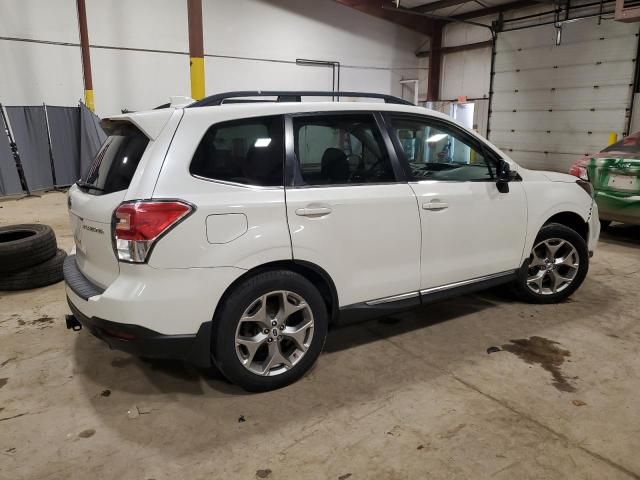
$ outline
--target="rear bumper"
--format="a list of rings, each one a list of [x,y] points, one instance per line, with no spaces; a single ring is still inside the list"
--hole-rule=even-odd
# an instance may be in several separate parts
[[[94,317],[89,318],[77,309],[68,297],[68,303],[74,317],[85,328],[96,337],[105,342],[110,348],[126,352],[141,357],[183,360],[198,366],[207,368],[212,365],[210,352],[211,336],[211,322],[204,322],[195,335],[165,335],[141,326],[115,322]]]
[[[640,194],[596,190],[595,197],[599,210],[600,219],[632,224],[640,224]]]
[[[179,359],[204,367],[211,365],[211,323],[218,301],[228,287],[245,270],[229,267],[207,268],[158,269],[145,265],[121,264],[118,276],[106,289],[96,285],[78,269],[74,255],[69,255],[64,266],[66,294],[70,308],[77,320],[94,335],[107,343],[110,347],[144,357]]]

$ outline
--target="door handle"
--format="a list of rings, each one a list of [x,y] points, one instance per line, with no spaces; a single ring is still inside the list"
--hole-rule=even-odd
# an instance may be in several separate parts
[[[435,210],[435,211],[447,209],[449,205],[445,202],[435,201],[430,201],[432,202],[422,204],[422,208],[426,210]]]
[[[300,208],[295,210],[296,215],[301,216],[311,217],[318,216],[322,216],[330,214],[333,210],[329,207],[306,207],[304,208]]]

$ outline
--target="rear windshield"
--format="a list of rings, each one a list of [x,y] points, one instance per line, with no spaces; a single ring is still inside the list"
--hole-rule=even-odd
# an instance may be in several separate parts
[[[85,178],[79,182],[81,187],[89,193],[96,195],[102,195],[124,190],[128,188],[142,156],[148,144],[149,140],[144,134],[133,125],[125,123],[110,126],[108,137],[97,154]]]
[[[602,151],[604,152],[615,152],[636,153],[640,153],[640,131],[630,136],[626,137],[620,141],[611,145]]]

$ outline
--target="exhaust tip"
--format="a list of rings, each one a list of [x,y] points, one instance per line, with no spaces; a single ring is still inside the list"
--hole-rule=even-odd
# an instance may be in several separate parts
[[[79,331],[82,329],[82,325],[77,319],[74,315],[66,315],[65,317],[66,325],[67,329],[70,329],[74,331]]]

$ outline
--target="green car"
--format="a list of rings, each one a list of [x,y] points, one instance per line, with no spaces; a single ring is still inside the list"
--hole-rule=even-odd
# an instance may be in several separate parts
[[[588,179],[594,188],[594,194],[599,210],[599,214],[602,225],[606,227],[613,221],[631,224],[640,224],[640,131],[608,147],[595,155],[577,161],[571,168],[570,173],[584,179]]]

